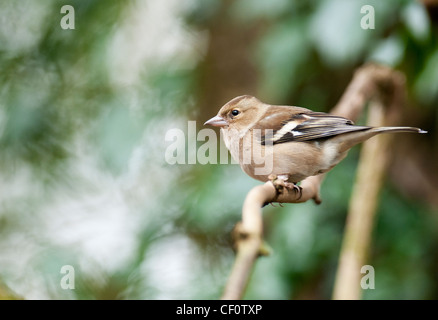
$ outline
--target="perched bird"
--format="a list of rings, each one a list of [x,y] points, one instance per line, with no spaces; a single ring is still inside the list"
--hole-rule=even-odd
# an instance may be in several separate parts
[[[327,172],[345,158],[350,148],[378,134],[386,132],[404,132],[427,133],[421,129],[412,127],[381,127],[355,126],[352,121],[345,118],[321,112],[314,112],[308,109],[292,106],[269,105],[252,96],[244,95],[232,99],[221,108],[216,116],[205,122],[205,124],[220,127],[223,135],[224,141],[232,156],[249,176],[264,182],[272,179],[274,175],[285,182],[286,187],[298,188],[296,184],[307,177]]]

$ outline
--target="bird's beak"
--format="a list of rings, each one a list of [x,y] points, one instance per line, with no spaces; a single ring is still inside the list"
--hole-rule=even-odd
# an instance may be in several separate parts
[[[204,123],[204,125],[209,125],[213,126],[222,127],[229,125],[229,123],[223,118],[219,116],[215,116]]]

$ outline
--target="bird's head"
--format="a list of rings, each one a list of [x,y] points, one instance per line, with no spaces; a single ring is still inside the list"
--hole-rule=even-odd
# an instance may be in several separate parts
[[[234,98],[223,106],[219,111],[217,115],[204,123],[204,125],[210,125],[220,127],[226,127],[230,126],[234,128],[239,130],[250,127],[254,122],[255,119],[259,118],[259,115],[265,112],[264,108],[265,106],[261,101],[254,97],[249,95],[245,95]]]

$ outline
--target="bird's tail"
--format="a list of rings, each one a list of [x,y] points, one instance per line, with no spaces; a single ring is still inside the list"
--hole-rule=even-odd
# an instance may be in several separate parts
[[[368,131],[377,133],[390,132],[406,132],[419,133],[423,134],[428,132],[419,128],[411,127],[375,127]]]
[[[364,129],[357,131],[340,135],[338,136],[339,146],[339,151],[343,153],[355,145],[364,141],[378,134],[383,133],[399,132],[422,133],[426,133],[428,132],[418,128],[412,127],[363,127]]]

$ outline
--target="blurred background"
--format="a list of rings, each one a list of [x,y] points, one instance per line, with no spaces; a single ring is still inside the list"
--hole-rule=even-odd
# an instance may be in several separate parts
[[[402,124],[430,131],[427,135],[401,135],[394,139],[393,158],[381,195],[368,263],[375,268],[375,290],[364,290],[364,299],[438,299],[438,5],[437,1],[390,0],[328,0],[324,1],[272,0],[137,0],[127,1],[1,0],[0,13],[0,298],[38,299],[219,299],[234,259],[231,231],[240,218],[245,193],[259,183],[244,174],[237,164],[170,164],[164,160],[166,149],[171,143],[164,138],[169,130],[178,129],[185,133],[186,160],[194,151],[188,147],[188,121],[196,121],[196,131],[228,101],[237,95],[250,94],[267,103],[297,105],[320,111],[329,111],[338,101],[352,77],[355,69],[370,61],[390,66],[406,74],[407,102],[403,109]],[[361,146],[355,147],[346,159],[328,174],[321,188],[323,203],[317,207],[313,202],[264,208],[265,236],[274,253],[257,261],[245,299],[331,299],[348,205]],[[375,29],[361,29],[362,5],[373,5],[375,12]],[[75,290],[63,289],[61,267],[71,265],[75,272]],[[73,6],[75,29],[61,29],[62,5]]]

